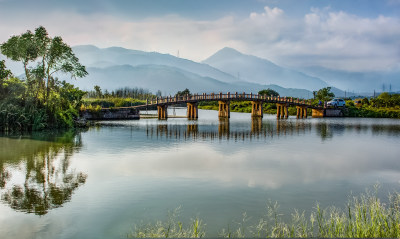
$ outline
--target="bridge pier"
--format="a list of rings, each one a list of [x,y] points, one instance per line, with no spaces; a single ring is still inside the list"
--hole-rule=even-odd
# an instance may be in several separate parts
[[[218,114],[219,118],[230,118],[230,102],[228,101],[219,101],[219,110]]]
[[[167,119],[168,117],[167,109],[167,105],[158,105],[157,107],[158,119],[160,120]]]
[[[284,119],[282,118],[288,118],[289,114],[288,113],[288,105],[286,104],[280,103],[275,104],[277,105],[277,116],[278,120],[280,118]]]
[[[298,118],[307,118],[307,107],[303,106],[296,106],[297,111],[296,116]]]
[[[197,103],[187,103],[187,118],[190,119],[198,119],[198,108]]]
[[[254,117],[258,117],[263,118],[263,102],[261,101],[252,101],[252,109],[251,116]]]

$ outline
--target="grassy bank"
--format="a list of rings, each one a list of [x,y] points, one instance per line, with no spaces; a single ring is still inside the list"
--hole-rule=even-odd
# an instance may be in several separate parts
[[[95,108],[98,106],[102,108],[123,107],[134,106],[139,105],[146,104],[146,101],[132,98],[131,98],[109,97],[107,98],[83,98],[82,103],[81,110],[85,108]]]
[[[346,109],[344,112],[344,116],[347,117],[375,118],[395,118],[400,119],[400,106],[390,106],[386,107],[384,106],[372,105],[366,104],[360,107],[355,106],[352,100],[348,100],[346,103]],[[230,108],[231,112],[236,112],[251,113],[251,101],[232,101],[230,104]],[[199,102],[199,109],[210,110],[218,110],[218,102]],[[266,114],[276,114],[276,104],[269,104],[265,103],[263,106],[263,112]],[[288,108],[289,115],[296,116],[296,107],[293,106]],[[311,115],[311,109],[308,109],[308,115]],[[319,101],[315,101],[314,104],[317,105]]]
[[[348,117],[353,117],[372,118],[395,118],[400,119],[400,109],[395,107],[379,107],[365,106],[357,108],[357,107],[351,105],[347,107],[347,111],[345,112],[345,116]]]
[[[317,204],[309,215],[295,210],[291,216],[291,220],[285,222],[279,212],[277,203],[269,203],[267,213],[265,216],[259,219],[257,224],[251,225],[246,224],[248,220],[245,213],[241,222],[230,225],[226,228],[221,228],[218,237],[229,238],[241,238],[245,237],[264,238],[302,238],[306,237],[343,238],[400,238],[400,194],[396,192],[389,195],[389,203],[385,205],[376,195],[376,191],[372,192],[368,191],[366,193],[353,198],[349,200],[345,209],[342,209],[334,207],[322,208]],[[158,221],[154,223],[136,225],[132,231],[126,235],[129,238],[192,238],[207,237],[206,226],[203,221],[197,218],[187,222],[181,222],[175,210],[166,221]]]

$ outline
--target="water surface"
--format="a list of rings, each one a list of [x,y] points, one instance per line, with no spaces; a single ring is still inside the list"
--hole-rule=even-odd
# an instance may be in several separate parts
[[[398,189],[400,177],[400,121],[387,119],[359,119],[349,118],[276,120],[275,116],[267,115],[261,120],[252,120],[250,114],[232,113],[230,121],[218,121],[217,112],[199,110],[199,119],[195,121],[180,118],[161,121],[154,119],[144,119],[137,121],[123,121],[103,122],[100,127],[94,127],[82,132],[0,136],[0,190],[1,194],[0,215],[0,238],[122,238],[138,223],[165,219],[168,211],[181,206],[181,217],[184,221],[199,216],[206,224],[206,236],[217,236],[219,230],[240,221],[245,211],[254,221],[266,214],[266,203],[270,200],[279,202],[281,214],[288,218],[295,208],[309,212],[318,202],[323,206],[333,205],[343,207],[351,194],[357,195],[379,182],[380,186],[379,194],[384,198],[387,193]],[[185,115],[184,109],[176,109],[177,115]]]

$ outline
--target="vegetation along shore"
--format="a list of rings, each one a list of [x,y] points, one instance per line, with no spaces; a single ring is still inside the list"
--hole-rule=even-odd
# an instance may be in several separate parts
[[[279,211],[278,203],[268,202],[265,216],[259,219],[257,224],[249,225],[249,217],[244,213],[242,219],[238,222],[233,222],[226,228],[221,228],[218,237],[225,238],[320,238],[400,238],[400,194],[396,192],[388,195],[388,203],[382,202],[377,196],[375,191],[366,191],[366,193],[351,198],[344,209],[333,207],[322,208],[317,204],[312,210],[310,214],[296,210],[291,214],[291,218],[287,223],[283,218]],[[178,210],[171,212],[167,220],[147,224],[135,225],[131,232],[126,234],[128,238],[194,238],[207,237],[207,226],[200,218],[195,218],[187,222],[182,222],[179,218]]]

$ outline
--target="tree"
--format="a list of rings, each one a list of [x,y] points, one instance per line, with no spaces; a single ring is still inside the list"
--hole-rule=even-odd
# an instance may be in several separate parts
[[[2,80],[7,79],[12,77],[12,72],[6,68],[5,63],[4,59],[3,61],[2,59],[0,62],[0,82],[1,84]]]
[[[102,91],[100,87],[101,86],[96,85],[95,84],[94,89],[96,93],[96,97],[101,98],[102,96]]]
[[[0,80],[0,120],[6,126],[0,125],[0,130],[8,131],[11,130],[38,130],[46,128],[55,128],[72,127],[78,114],[81,98],[85,93],[72,85],[58,80],[56,74],[64,73],[70,75],[72,78],[83,77],[87,74],[85,67],[81,65],[69,46],[58,36],[53,38],[48,36],[46,29],[42,26],[35,29],[34,33],[28,30],[27,32],[17,36],[13,36],[0,45],[0,52],[13,61],[21,61],[24,67],[26,80],[22,81],[16,78],[10,77],[10,72],[5,69],[4,62],[0,62],[0,70],[1,78],[8,78]]]
[[[49,97],[50,89],[53,85],[52,82],[56,73],[64,73],[69,74],[74,78],[86,76],[88,74],[84,66],[79,63],[79,59],[75,56],[71,48],[65,43],[63,41],[61,37],[57,36],[53,38],[49,37],[46,29],[42,25],[36,29],[34,34],[29,30],[19,36],[14,36],[0,46],[1,53],[14,61],[20,61],[23,63],[27,80],[31,82],[33,81],[35,86],[35,90],[42,91],[45,100]],[[36,67],[29,67],[30,62],[31,64],[37,63]],[[36,96],[38,96],[38,92],[36,92]],[[44,92],[44,87],[47,90]]]
[[[182,91],[178,91],[175,95],[176,96],[184,96],[188,95],[191,96],[191,93],[189,89],[187,87],[186,89]]]
[[[276,91],[269,88],[268,89],[264,89],[258,92],[259,95],[262,95],[271,96],[271,95],[275,97],[279,96],[279,93]]]
[[[331,87],[326,87],[321,89],[317,91],[315,91],[313,92],[314,96],[317,100],[326,101],[328,101],[332,99],[335,95],[334,93],[330,91],[331,89]]]

